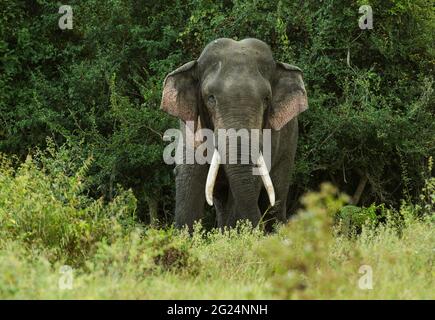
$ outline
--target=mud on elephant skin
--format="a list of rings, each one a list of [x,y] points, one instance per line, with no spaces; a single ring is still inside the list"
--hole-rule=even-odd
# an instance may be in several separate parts
[[[180,227],[187,226],[191,228],[194,222],[203,218],[207,192],[210,198],[208,202],[215,205],[218,227],[234,226],[238,219],[249,219],[254,226],[258,224],[264,211],[268,210],[275,220],[286,221],[286,203],[297,144],[298,134],[297,116],[308,108],[307,96],[302,77],[302,71],[297,67],[274,60],[270,47],[262,41],[250,38],[239,41],[222,38],[213,41],[206,46],[198,59],[187,63],[169,74],[164,81],[161,108],[168,113],[179,118],[184,131],[186,121],[193,121],[196,128],[208,128],[217,133],[217,129],[271,129],[271,165],[267,175],[273,186],[273,195],[270,189],[266,191],[264,178],[252,174],[253,164],[227,164],[219,165],[215,160],[213,164],[179,164],[176,168],[176,195],[175,226]],[[218,155],[213,155],[213,159],[219,159]],[[273,203],[271,196],[276,197]]]

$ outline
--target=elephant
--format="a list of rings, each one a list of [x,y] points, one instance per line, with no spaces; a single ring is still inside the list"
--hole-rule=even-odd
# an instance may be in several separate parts
[[[217,148],[213,154],[211,163],[178,164],[174,169],[176,194],[175,213],[175,227],[180,228],[188,227],[191,231],[194,223],[204,218],[206,201],[215,206],[217,226],[221,228],[235,226],[238,220],[249,220],[253,226],[257,226],[264,218],[266,213],[269,221],[286,222],[286,205],[295,156],[298,137],[298,115],[309,107],[301,69],[286,63],[275,61],[270,47],[263,41],[253,38],[248,38],[238,41],[227,38],[220,38],[209,43],[203,50],[198,59],[187,63],[168,74],[163,83],[161,109],[173,116],[179,118],[182,132],[186,135],[186,124],[189,120],[194,123],[194,129],[207,128],[216,132],[220,129],[271,129],[270,142],[271,158],[269,168],[265,167],[261,177],[252,174],[252,169],[257,163],[231,163],[221,164]],[[228,150],[238,152],[236,156],[241,157],[240,150]],[[257,162],[263,162],[261,153]]]

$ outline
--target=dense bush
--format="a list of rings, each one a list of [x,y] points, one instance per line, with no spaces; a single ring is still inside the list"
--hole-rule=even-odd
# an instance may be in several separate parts
[[[384,297],[395,299],[411,298],[421,294],[421,298],[433,296],[432,282],[433,262],[428,244],[434,239],[435,233],[429,216],[425,216],[423,221],[415,219],[416,213],[412,206],[405,206],[393,213],[382,208],[382,214],[388,217],[377,228],[371,223],[364,224],[360,235],[356,238],[350,238],[344,233],[341,225],[333,225],[334,217],[346,200],[346,196],[337,193],[336,189],[328,184],[322,184],[320,192],[307,194],[302,198],[305,208],[288,224],[279,230],[278,236],[267,239],[260,249],[263,255],[270,264],[271,282],[275,295],[284,299],[315,299],[321,297],[328,299],[332,297],[340,299],[358,298],[369,299]],[[363,274],[367,274],[369,268],[372,281],[369,290],[362,290],[361,283],[364,287]],[[417,293],[415,285],[423,279],[430,282],[426,284],[421,282]],[[397,216],[403,217],[398,224]],[[409,270],[419,270],[416,274]],[[335,235],[330,231],[335,229]]]
[[[136,200],[131,192],[122,192],[105,205],[102,199],[95,200],[83,194],[83,188],[86,184],[84,178],[88,165],[87,161],[79,167],[77,163],[71,163],[69,159],[69,152],[64,149],[52,158],[40,153],[37,155],[39,160],[28,158],[14,170],[11,165],[11,161],[0,154],[0,237],[2,242],[11,240],[20,241],[27,247],[35,247],[47,252],[52,261],[61,261],[78,264],[82,263],[84,258],[96,250],[96,244],[102,241],[110,243],[124,233],[129,233],[134,225],[134,215],[136,207]]]
[[[138,215],[144,218],[146,213],[163,221],[171,221],[173,202],[173,181],[171,168],[162,162],[162,151],[165,145],[161,138],[165,129],[176,126],[176,120],[158,111],[164,75],[176,67],[198,56],[205,44],[216,37],[230,37],[236,39],[256,37],[270,43],[276,59],[299,65],[304,71],[310,109],[301,117],[300,136],[296,168],[290,200],[294,205],[301,194],[327,179],[352,196],[360,185],[361,195],[355,194],[354,203],[370,206],[374,202],[383,202],[399,207],[401,197],[416,199],[423,184],[427,159],[434,151],[435,122],[433,113],[434,35],[434,13],[431,1],[424,0],[352,1],[340,0],[318,1],[247,1],[241,0],[216,2],[207,0],[149,1],[68,1],[73,9],[73,30],[58,29],[59,3],[47,0],[31,1],[3,0],[0,5],[0,152],[17,155],[22,160],[37,147],[45,147],[47,135],[58,145],[68,142],[79,146],[76,150],[78,159],[86,159],[90,153],[94,159],[87,173],[91,179],[88,187],[90,197],[113,199],[121,186],[127,189],[132,188],[138,200]],[[374,30],[360,30],[358,26],[358,7],[363,4],[371,4],[374,14]]]

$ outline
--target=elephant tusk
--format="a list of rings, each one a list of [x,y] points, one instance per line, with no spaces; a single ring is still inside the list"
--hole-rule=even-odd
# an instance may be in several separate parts
[[[260,155],[257,161],[257,165],[259,168],[259,172],[261,176],[262,180],[267,192],[271,206],[274,206],[275,202],[275,193],[273,185],[266,165],[262,154],[260,152]]]
[[[213,192],[216,179],[218,172],[221,159],[220,155],[217,149],[215,149],[212,158],[210,165],[210,166],[207,177],[205,189],[205,194],[207,203],[211,206],[213,206]]]

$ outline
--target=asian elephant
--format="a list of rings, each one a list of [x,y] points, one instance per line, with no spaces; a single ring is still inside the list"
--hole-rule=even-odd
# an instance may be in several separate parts
[[[164,111],[179,118],[182,130],[186,130],[185,122],[193,121],[196,128],[209,128],[215,132],[219,129],[271,129],[271,163],[262,176],[252,175],[252,167],[263,161],[259,156],[257,164],[253,163],[220,164],[218,150],[213,155],[211,164],[180,164],[175,167],[176,193],[175,224],[178,228],[187,226],[191,229],[195,221],[203,219],[205,202],[215,205],[218,227],[234,226],[239,219],[248,219],[255,226],[259,223],[266,211],[277,221],[286,221],[286,204],[298,138],[298,126],[297,115],[308,108],[307,96],[302,77],[302,71],[297,67],[274,60],[270,47],[265,43],[257,39],[250,38],[239,41],[226,38],[220,38],[209,43],[204,49],[198,59],[187,63],[167,75],[164,81],[161,106]]]

